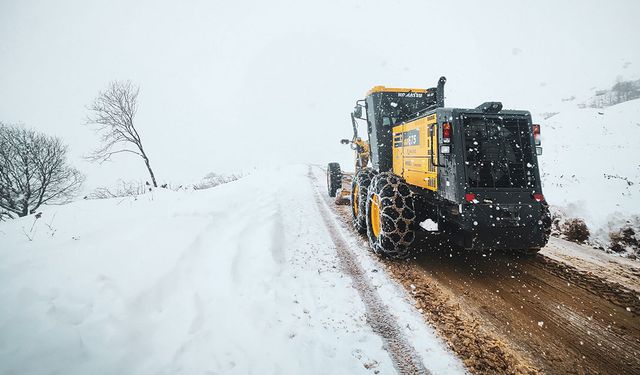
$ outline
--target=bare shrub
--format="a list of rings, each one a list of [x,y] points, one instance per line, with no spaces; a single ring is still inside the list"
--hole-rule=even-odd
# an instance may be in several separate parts
[[[50,136],[17,125],[7,125],[0,123],[0,218],[4,217],[25,216],[35,212],[42,204],[65,203],[70,201],[78,190],[84,180],[84,176],[76,169],[70,166],[67,161],[67,154],[68,148],[59,138]]]
[[[589,230],[586,224],[583,219],[576,218],[572,218],[566,220],[562,225],[562,232],[566,239],[570,241],[582,244],[586,242],[589,238],[590,234]]]
[[[636,253],[636,254],[640,253],[640,243],[638,234],[636,229],[632,227],[631,223],[628,223],[616,231],[609,232],[610,243],[609,247],[612,251],[620,253],[625,252]]]
[[[147,185],[141,182],[128,182],[120,179],[115,187],[101,187],[97,188],[87,195],[87,199],[104,199],[125,197],[138,196],[146,193],[148,189]]]
[[[194,190],[199,190],[208,189],[223,184],[237,180],[243,176],[237,174],[223,175],[212,172],[207,174],[202,181],[193,185]]]
[[[553,211],[552,215],[551,234],[552,236],[557,237],[561,237],[563,233],[563,229],[562,228],[565,222],[565,219],[560,212],[554,211]]]

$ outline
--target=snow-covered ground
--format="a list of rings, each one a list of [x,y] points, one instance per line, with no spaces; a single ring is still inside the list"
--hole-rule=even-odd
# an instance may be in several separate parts
[[[545,120],[541,120],[544,153],[540,160],[544,193],[551,205],[555,206],[568,216],[583,218],[591,230],[593,239],[603,242],[608,241],[608,231],[618,229],[629,219],[640,214],[640,98],[605,108],[579,108],[574,104],[564,106],[560,113]]]
[[[396,369],[383,339],[368,325],[365,305],[336,256],[335,245],[320,214],[314,194],[323,187],[323,176],[315,169],[316,179],[309,179],[307,166],[292,166],[259,173],[208,190],[175,192],[162,189],[138,197],[79,201],[68,205],[44,207],[41,219],[33,216],[0,223],[0,373],[308,373],[393,373]],[[559,114],[542,121],[544,154],[540,159],[545,194],[550,203],[568,216],[585,218],[594,239],[606,242],[609,233],[640,212],[640,99],[601,109],[581,109],[567,104]],[[428,369],[435,373],[461,373],[465,370],[407,299],[402,288],[390,281],[359,239],[350,237],[340,223],[336,229],[353,250],[370,283]],[[559,259],[580,258],[584,248],[561,246],[553,241]]]
[[[318,212],[313,181],[307,177],[307,166],[294,166],[256,174],[209,190],[172,192],[161,189],[139,197],[80,201],[68,205],[45,207],[39,220],[33,216],[0,223],[0,373],[38,374],[43,373],[85,374],[108,373],[236,373],[277,374],[394,373],[394,366],[382,340],[366,322],[364,304],[336,258],[336,250]],[[427,368],[438,374],[464,372],[462,364],[435,335],[397,287],[380,272],[371,272],[371,282],[397,319]],[[369,272],[376,265],[365,261],[362,267]]]

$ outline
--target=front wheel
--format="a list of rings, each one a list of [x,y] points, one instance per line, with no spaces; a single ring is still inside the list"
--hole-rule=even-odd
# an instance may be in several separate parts
[[[326,171],[327,179],[328,195],[335,198],[337,190],[341,188],[342,184],[342,174],[341,169],[339,163],[332,162],[328,164]]]
[[[355,228],[362,234],[366,233],[366,205],[368,193],[368,190],[372,180],[376,173],[375,171],[369,168],[365,168],[358,171],[354,177],[352,182],[351,195],[352,217]]]
[[[405,259],[412,255],[411,248],[416,236],[416,219],[413,194],[405,182],[394,173],[384,172],[374,177],[368,190],[366,207],[367,211],[367,233],[372,250],[379,255],[395,259]]]

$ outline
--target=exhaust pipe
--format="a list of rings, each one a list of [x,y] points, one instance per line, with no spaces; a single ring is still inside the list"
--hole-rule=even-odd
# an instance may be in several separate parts
[[[444,107],[444,86],[446,82],[446,77],[443,76],[439,79],[436,92],[436,106],[439,107]]]

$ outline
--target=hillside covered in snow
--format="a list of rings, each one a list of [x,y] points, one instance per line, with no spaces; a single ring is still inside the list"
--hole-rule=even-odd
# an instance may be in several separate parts
[[[606,245],[609,241],[609,232],[618,230],[627,223],[638,228],[640,209],[640,98],[605,108],[579,108],[575,106],[565,106],[561,112],[541,121],[544,152],[540,159],[544,193],[551,205],[556,207],[564,216],[583,218],[589,227],[594,242]]]

